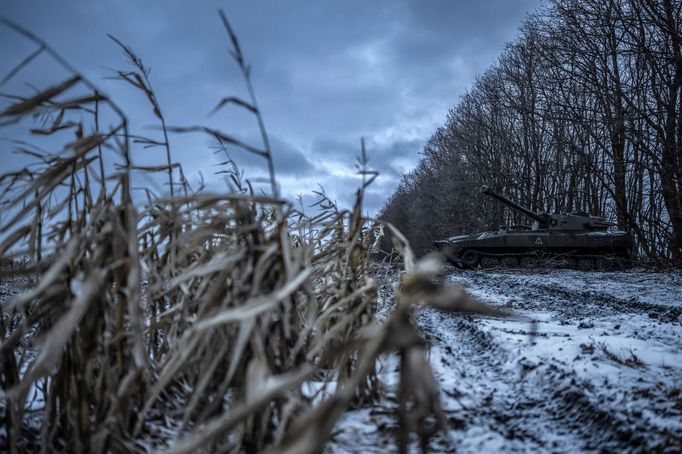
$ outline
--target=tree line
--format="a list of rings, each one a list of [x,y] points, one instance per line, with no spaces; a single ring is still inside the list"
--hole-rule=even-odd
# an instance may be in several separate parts
[[[449,110],[445,123],[428,139],[417,167],[405,176],[378,216],[402,230],[421,254],[432,249],[432,240],[523,221],[518,215],[477,193],[483,183],[538,212],[587,212],[612,219],[619,229],[632,233],[640,258],[668,263],[682,264],[682,0],[550,0],[542,9],[526,18],[515,41],[507,45],[500,57]]]

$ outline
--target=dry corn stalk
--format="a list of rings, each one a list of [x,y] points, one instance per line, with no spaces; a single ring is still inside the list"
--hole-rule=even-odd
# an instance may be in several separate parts
[[[367,170],[364,149],[361,175],[372,177],[358,191],[353,211],[340,210],[321,194],[319,214],[310,219],[277,197],[269,145],[236,36],[221,14],[235,50],[235,58],[243,70],[252,99],[225,98],[217,105],[235,104],[257,115],[264,140],[263,149],[246,145],[219,131],[202,128],[167,128],[144,66],[131,49],[117,41],[137,68],[132,72],[118,72],[118,77],[142,90],[161,122],[163,141],[132,135],[124,112],[94,85],[66,64],[50,46],[14,24],[3,22],[38,45],[73,76],[29,97],[17,97],[0,112],[0,124],[17,124],[38,113],[50,119],[48,127],[30,128],[34,135],[52,136],[59,152],[47,153],[20,142],[15,147],[36,161],[22,169],[0,175],[0,193],[4,214],[0,228],[2,262],[30,258],[24,266],[2,269],[3,276],[29,275],[38,278],[35,286],[2,302],[0,354],[2,391],[0,444],[12,451],[35,449],[86,452],[158,450],[165,447],[176,453],[206,450],[316,452],[322,449],[338,416],[350,406],[381,399],[375,369],[378,356],[397,349],[402,357],[399,419],[407,431],[417,433],[424,442],[443,425],[437,389],[424,355],[424,344],[409,315],[426,302],[449,311],[490,312],[461,292],[435,282],[438,265],[428,260],[417,265],[406,241],[390,224],[406,269],[394,314],[381,324],[374,319],[378,293],[368,255],[377,242],[361,213],[363,190],[376,174]],[[273,196],[255,196],[236,177],[234,193],[212,194],[191,189],[179,165],[171,160],[168,133],[197,130],[264,156],[271,172]],[[133,197],[133,183],[141,173],[167,172],[170,197],[145,190],[146,200]],[[166,150],[166,163],[152,166],[134,165],[135,146],[160,146]],[[14,77],[36,57],[32,54],[7,76]],[[113,126],[101,130],[103,111]],[[404,451],[410,439],[398,440]],[[319,388],[314,394],[307,391],[313,383]]]

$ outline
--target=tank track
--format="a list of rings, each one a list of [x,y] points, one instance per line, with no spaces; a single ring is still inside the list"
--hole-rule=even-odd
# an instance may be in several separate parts
[[[504,253],[484,252],[471,249],[464,252],[463,257],[470,251],[476,254],[477,258],[476,263],[458,263],[457,265],[466,269],[510,269],[575,269],[583,271],[597,270],[602,271],[612,271],[625,269],[632,266],[631,260],[627,258],[613,254],[607,255],[600,254],[560,253],[555,254],[531,252],[523,253]]]

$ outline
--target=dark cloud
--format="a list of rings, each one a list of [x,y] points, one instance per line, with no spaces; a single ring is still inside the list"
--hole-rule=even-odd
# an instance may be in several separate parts
[[[277,174],[296,177],[303,177],[309,175],[314,172],[314,167],[301,150],[277,136],[269,135],[269,142],[273,157],[274,168]],[[229,157],[241,168],[252,171],[255,169],[265,169],[266,162],[264,158],[236,147],[235,146],[226,147],[227,151],[227,156],[223,153],[215,153],[216,161],[223,162]],[[243,140],[248,143],[254,144],[259,142],[259,138],[251,137]]]
[[[391,137],[387,140],[379,140],[372,138],[366,139],[366,150],[370,169],[374,170],[387,179],[393,181],[397,179],[404,173],[408,171],[415,165],[418,155],[424,144],[424,140],[419,139],[411,140],[405,140],[399,137]],[[317,158],[316,162],[318,168],[324,168],[325,164],[332,164],[337,167],[346,166],[350,172],[355,170],[355,164],[359,158],[361,149],[360,140],[354,141],[345,141],[326,138],[319,138],[314,141],[311,154]]]
[[[382,173],[366,202],[369,210],[375,212],[394,189],[402,172],[416,165],[420,148],[474,78],[493,62],[507,41],[512,40],[523,17],[543,0],[494,0],[474,2],[405,0],[293,1],[212,0],[192,3],[177,1],[136,2],[128,0],[38,2],[31,0],[3,0],[0,13],[38,33],[121,104],[131,116],[133,124],[154,125],[144,99],[117,83],[101,78],[109,74],[105,68],[126,66],[120,50],[105,36],[109,32],[133,47],[152,70],[151,79],[170,125],[205,124],[257,142],[258,134],[253,116],[232,107],[208,117],[218,100],[227,95],[247,96],[244,83],[228,52],[229,42],[215,12],[223,7],[239,36],[252,70],[253,81],[271,139],[275,163],[285,194],[312,189],[318,181],[342,203],[353,201],[354,162],[360,150],[360,137],[366,137],[371,166]],[[173,137],[173,151],[190,175],[202,172],[210,181],[216,168],[206,136]],[[0,30],[2,49],[1,71],[31,52],[32,47],[5,30]],[[259,160],[234,150],[230,152],[247,172],[262,175]],[[33,75],[38,86],[53,79],[53,70],[42,70]]]

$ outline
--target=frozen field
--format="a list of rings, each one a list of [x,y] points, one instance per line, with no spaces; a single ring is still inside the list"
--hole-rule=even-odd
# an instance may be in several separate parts
[[[464,287],[481,301],[510,310],[519,317],[512,319],[458,316],[427,309],[420,314],[418,322],[423,333],[431,342],[430,361],[441,387],[441,399],[449,425],[448,435],[434,439],[430,448],[437,452],[577,452],[607,451],[614,452],[680,452],[682,448],[682,277],[678,275],[634,271],[607,273],[585,273],[564,270],[541,273],[459,271],[450,268],[445,279]],[[383,366],[382,379],[388,386],[388,403],[347,413],[337,426],[329,452],[383,452],[395,450],[394,436],[398,424],[390,414],[397,358],[390,357]]]

